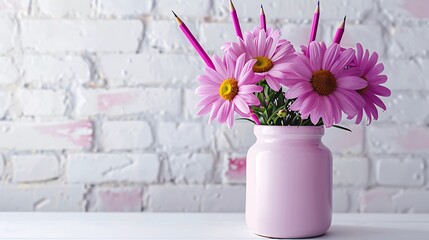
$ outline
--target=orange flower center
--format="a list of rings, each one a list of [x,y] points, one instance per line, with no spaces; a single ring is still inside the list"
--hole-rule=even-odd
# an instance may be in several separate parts
[[[361,89],[357,90],[357,92],[361,95],[362,95],[367,91],[368,87],[368,84],[367,86]],[[365,80],[366,81],[367,81],[366,76],[361,76],[361,78]]]
[[[238,93],[238,83],[236,79],[232,78],[227,78],[229,79],[224,80],[220,86],[219,91],[219,95],[225,100],[232,100]]]
[[[322,96],[326,96],[330,94],[335,91],[336,87],[336,79],[332,73],[330,71],[326,70],[324,70],[314,71],[310,82],[311,82],[312,85],[314,90],[320,95]]]
[[[255,58],[257,60],[255,64],[253,66],[253,71],[258,73],[265,72],[269,71],[273,66],[273,62],[268,58],[264,56],[260,56]]]

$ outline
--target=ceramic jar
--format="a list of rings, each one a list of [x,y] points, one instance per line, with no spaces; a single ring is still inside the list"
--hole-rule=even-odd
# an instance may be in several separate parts
[[[258,125],[253,129],[258,141],[248,150],[246,168],[246,222],[251,231],[258,235],[274,238],[301,238],[318,236],[324,234],[330,227],[332,215],[332,156],[330,150],[322,143],[321,139],[324,134],[324,126],[266,126]]]

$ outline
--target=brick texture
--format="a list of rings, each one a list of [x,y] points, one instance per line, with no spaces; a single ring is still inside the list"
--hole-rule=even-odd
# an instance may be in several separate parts
[[[203,72],[204,64],[178,28],[171,13],[172,9],[182,18],[209,54],[221,53],[220,46],[223,41],[236,41],[227,0],[0,0],[0,211],[11,211],[222,211],[244,211],[247,149],[255,142],[252,123],[236,121],[232,130],[215,122],[207,126],[208,117],[196,117],[195,103],[200,99],[194,92],[198,83],[196,77]],[[334,178],[333,209],[337,212],[387,212],[406,213],[429,212],[429,43],[429,0],[323,0],[317,40],[331,42],[339,22],[347,15],[347,23],[342,45],[348,47],[360,42],[372,51],[377,51],[389,78],[386,85],[392,89],[392,97],[385,100],[387,111],[380,111],[379,120],[368,127],[366,120],[358,126],[346,120],[341,124],[351,129],[352,133],[337,129],[327,129],[322,141],[334,154]],[[263,2],[268,25],[281,29],[283,37],[293,42],[296,49],[307,43],[316,1],[288,0],[272,0]],[[259,24],[260,4],[246,0],[234,0],[243,31],[249,31]]]

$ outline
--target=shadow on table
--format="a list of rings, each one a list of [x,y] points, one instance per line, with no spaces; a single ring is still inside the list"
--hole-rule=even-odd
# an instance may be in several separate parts
[[[425,230],[413,230],[397,228],[374,227],[368,226],[364,226],[336,225],[332,226],[326,234],[317,239],[375,239],[379,240],[386,239],[429,239],[429,229]]]

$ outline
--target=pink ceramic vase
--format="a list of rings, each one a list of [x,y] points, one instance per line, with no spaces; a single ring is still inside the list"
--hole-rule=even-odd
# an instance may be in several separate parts
[[[246,221],[249,229],[258,235],[274,238],[299,238],[312,237],[324,234],[330,227],[332,215],[332,156],[330,151],[321,141],[324,131],[324,126],[264,126],[258,125],[253,129],[258,141],[248,150],[246,169]]]

